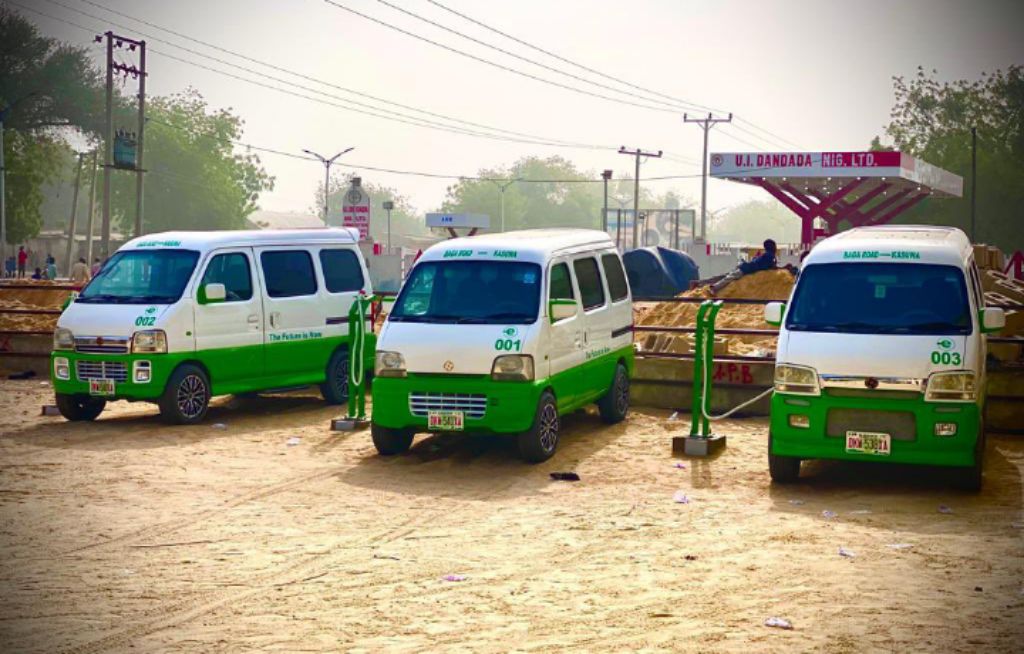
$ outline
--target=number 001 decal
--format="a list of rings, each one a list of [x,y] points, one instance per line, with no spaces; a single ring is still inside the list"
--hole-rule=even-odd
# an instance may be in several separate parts
[[[497,339],[494,345],[495,349],[501,351],[521,351],[521,340],[503,339]]]
[[[945,352],[933,351],[931,354],[931,360],[933,364],[950,365],[960,365],[962,361],[961,354],[954,352]]]

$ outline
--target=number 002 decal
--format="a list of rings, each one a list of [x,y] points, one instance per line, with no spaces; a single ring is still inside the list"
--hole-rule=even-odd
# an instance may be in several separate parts
[[[503,339],[499,339],[495,341],[494,346],[496,350],[503,351],[521,351],[521,340]]]
[[[961,354],[954,352],[945,352],[933,351],[931,354],[931,360],[933,364],[940,365],[960,365],[962,361]]]
[[[156,318],[151,316],[141,316],[135,319],[135,326],[139,327],[146,326],[154,326]]]

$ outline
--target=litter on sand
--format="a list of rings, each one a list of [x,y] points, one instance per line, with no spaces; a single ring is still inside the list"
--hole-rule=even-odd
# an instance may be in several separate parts
[[[792,623],[785,619],[777,617],[770,617],[764,622],[765,626],[787,630],[792,630],[793,628]]]
[[[286,446],[290,447],[299,445],[301,442],[301,438],[297,437],[290,437],[286,442]]]
[[[863,510],[858,510],[850,511],[851,516],[852,515],[865,515],[870,514],[873,512],[871,510],[861,509]]]
[[[1024,529],[1024,522],[1013,522],[1012,524],[1011,522],[1011,527],[1015,529]]]
[[[824,510],[822,513],[823,518],[827,519],[829,520],[834,518],[837,517],[837,513],[833,511],[829,510]]]
[[[669,421],[673,421],[678,419],[678,411],[675,411],[670,415],[668,419]]]
[[[679,469],[686,469],[686,465],[684,463],[680,462],[676,462],[673,467]]]
[[[887,545],[888,548],[896,550],[902,550],[909,549],[913,547],[913,545],[908,543],[892,543]]]
[[[467,575],[455,574],[449,574],[442,578],[444,581],[451,582],[461,582],[467,579]]]
[[[792,505],[798,506],[806,503],[802,500],[796,499],[792,499],[788,502]]]
[[[840,546],[838,550],[839,555],[843,557],[850,558],[855,558],[856,554],[852,551],[844,547]]]
[[[685,492],[681,491],[677,491],[673,497],[673,502],[683,504],[688,504],[691,502],[691,498],[689,498]]]
[[[580,478],[578,474],[574,472],[551,472],[550,476],[553,480],[566,481],[580,481]]]
[[[222,423],[213,423],[210,427],[214,429],[221,430],[226,429],[226,424]]]
[[[946,505],[940,505],[938,508],[938,512],[944,514],[951,514],[954,512],[952,508]]]

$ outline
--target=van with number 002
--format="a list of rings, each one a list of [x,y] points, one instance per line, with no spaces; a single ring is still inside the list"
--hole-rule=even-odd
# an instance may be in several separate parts
[[[328,228],[302,230],[167,232],[135,238],[118,250],[61,314],[55,332],[50,371],[58,409],[67,420],[94,420],[111,400],[148,401],[158,404],[162,417],[170,423],[187,424],[203,420],[213,396],[319,385],[325,400],[338,405],[348,400],[348,313],[356,296],[371,292],[365,261],[358,247],[358,232],[352,229]],[[366,371],[372,366],[372,353],[364,362]],[[371,334],[366,352],[373,353]]]
[[[459,431],[517,435],[521,456],[532,463],[551,458],[559,441],[561,416],[595,402],[605,423],[623,421],[629,409],[629,386],[634,366],[632,298],[622,262],[615,245],[605,232],[579,229],[537,229],[452,239],[435,245],[423,253],[406,280],[386,320],[377,343],[371,432],[377,451],[387,456],[408,450],[417,432]]]
[[[918,225],[855,228],[822,241],[807,255],[788,304],[772,303],[765,307],[765,321],[780,326],[771,413],[769,447],[769,471],[774,482],[793,482],[799,475],[801,459],[830,459],[947,466],[964,488],[979,489],[983,472],[987,334],[1002,329],[1006,318],[1000,308],[987,308],[971,244],[962,230]]]

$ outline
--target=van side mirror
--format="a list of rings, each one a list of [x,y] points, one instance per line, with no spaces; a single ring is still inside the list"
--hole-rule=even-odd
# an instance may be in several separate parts
[[[992,307],[985,308],[980,311],[979,321],[981,325],[981,332],[986,333],[999,332],[1005,325],[1005,311],[1001,308]]]
[[[224,284],[220,283],[211,283],[203,285],[200,289],[198,300],[200,304],[208,304],[224,302],[226,299],[226,288]]]
[[[576,316],[578,312],[578,306],[575,300],[563,299],[554,299],[549,302],[549,312],[550,322],[553,324],[566,319],[571,318]]]
[[[781,326],[785,310],[785,302],[771,302],[766,304],[764,310],[764,318],[765,322],[773,326]]]

